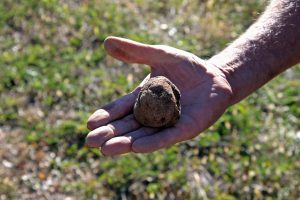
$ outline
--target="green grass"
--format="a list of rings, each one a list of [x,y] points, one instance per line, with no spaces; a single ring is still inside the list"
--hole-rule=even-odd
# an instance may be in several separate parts
[[[130,65],[116,61],[106,55],[103,46],[104,39],[110,35],[122,36],[142,42],[156,44],[165,44],[189,51],[203,58],[208,58],[221,50],[247,28],[257,18],[264,8],[266,1],[214,1],[185,1],[181,0],[161,1],[149,1],[145,0],[123,1],[94,0],[90,1],[48,0],[36,1],[3,0],[0,4],[0,132],[4,135],[0,150],[0,159],[13,163],[12,169],[0,163],[0,180],[12,180],[8,183],[0,181],[0,197],[6,198],[29,197],[33,198],[50,196],[58,198],[72,197],[82,199],[166,199],[296,199],[300,192],[300,151],[299,147],[300,119],[300,72],[299,66],[281,75],[240,103],[231,107],[214,126],[193,140],[179,144],[165,150],[146,155],[130,154],[118,157],[102,157],[97,150],[84,147],[84,139],[88,131],[85,124],[89,115],[98,108],[132,90],[150,70],[144,66]]]

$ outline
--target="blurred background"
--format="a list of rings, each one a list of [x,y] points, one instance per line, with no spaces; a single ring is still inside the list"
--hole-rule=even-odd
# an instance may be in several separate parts
[[[298,199],[300,191],[300,68],[296,67],[284,73],[240,103],[231,107],[214,126],[194,139],[148,155],[131,154],[115,157],[102,157],[98,150],[84,147],[84,139],[87,133],[86,123],[88,116],[98,108],[132,90],[145,76],[150,70],[145,66],[124,64],[106,55],[103,46],[103,40],[110,35],[120,36],[146,43],[170,45],[193,53],[205,59],[209,58],[221,50],[250,26],[262,12],[267,4],[267,0],[164,0],[160,1],[142,0],[123,1],[119,0],[1,0],[0,5],[0,199],[189,199]]]

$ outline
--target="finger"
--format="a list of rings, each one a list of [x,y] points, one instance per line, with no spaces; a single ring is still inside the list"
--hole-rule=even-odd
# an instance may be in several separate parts
[[[110,156],[114,155],[118,155],[128,153],[132,151],[131,147],[133,142],[138,138],[148,136],[153,134],[159,130],[157,128],[153,128],[143,127],[135,131],[129,133],[123,136],[115,137],[109,140],[102,145],[101,150],[102,154],[105,155],[110,155]]]
[[[131,114],[122,119],[112,122],[106,126],[102,126],[92,131],[87,135],[86,140],[86,145],[92,147],[100,147],[106,141],[112,138],[135,130],[139,128],[140,127],[139,123],[135,120],[133,115]]]
[[[152,152],[159,149],[164,148],[176,143],[179,140],[177,140],[180,136],[180,132],[176,131],[178,130],[174,128],[164,129],[163,131],[153,135],[140,138],[133,142],[132,146],[132,150],[135,152],[140,153],[147,153]]]
[[[135,152],[140,153],[147,153],[155,151],[164,148],[168,147],[179,142],[187,140],[193,138],[196,134],[193,133],[188,130],[188,127],[184,125],[185,126],[179,126],[165,129],[160,132],[157,133],[149,136],[139,138],[133,142],[132,146],[132,150]]]
[[[133,107],[140,88],[136,88],[133,92],[126,95],[107,105],[93,113],[89,118],[87,124],[88,129],[93,130],[110,122],[123,117],[127,115],[132,112]]]
[[[156,63],[163,63],[168,62],[170,57],[165,56],[168,54],[166,50],[160,46],[156,45],[149,45],[122,38],[109,36],[111,37],[106,38],[104,45],[107,52],[112,56],[122,61],[129,63],[133,63],[146,64],[152,66]]]

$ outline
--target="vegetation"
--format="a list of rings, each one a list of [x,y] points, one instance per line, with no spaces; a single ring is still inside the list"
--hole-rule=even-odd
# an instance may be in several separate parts
[[[190,1],[176,0],[165,1],[135,0],[131,1],[87,0],[74,1],[68,0],[2,0],[0,6],[0,199],[34,199],[38,198],[61,199],[68,197],[75,199],[234,199],[296,199],[300,193],[300,70],[298,66],[281,75],[240,103],[231,107],[214,126],[194,139],[151,154],[131,154],[115,157],[102,157],[98,150],[84,147],[84,139],[87,133],[86,122],[89,115],[98,108],[132,90],[150,70],[146,66],[130,65],[117,61],[106,55],[103,46],[104,38],[110,35],[121,36],[146,43],[165,44],[189,51],[203,58],[208,58],[218,52],[250,26],[263,10],[267,0]]]

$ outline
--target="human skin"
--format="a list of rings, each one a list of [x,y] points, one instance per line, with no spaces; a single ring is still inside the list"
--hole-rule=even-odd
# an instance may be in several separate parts
[[[150,45],[116,37],[108,37],[104,43],[106,51],[115,58],[128,63],[145,64],[151,66],[151,73],[135,90],[98,110],[89,117],[87,125],[91,131],[86,138],[86,144],[91,147],[99,147],[104,155],[117,155],[130,152],[143,153],[149,153],[195,137],[213,124],[224,112],[230,106],[240,101],[285,70],[300,62],[300,0],[273,0],[264,13],[246,32],[224,50],[209,60],[203,60],[188,52],[162,45]],[[181,92],[182,113],[179,121],[172,127],[163,129],[144,127],[136,122],[132,113],[133,106],[140,88],[149,77],[164,76],[168,78],[178,87]]]

